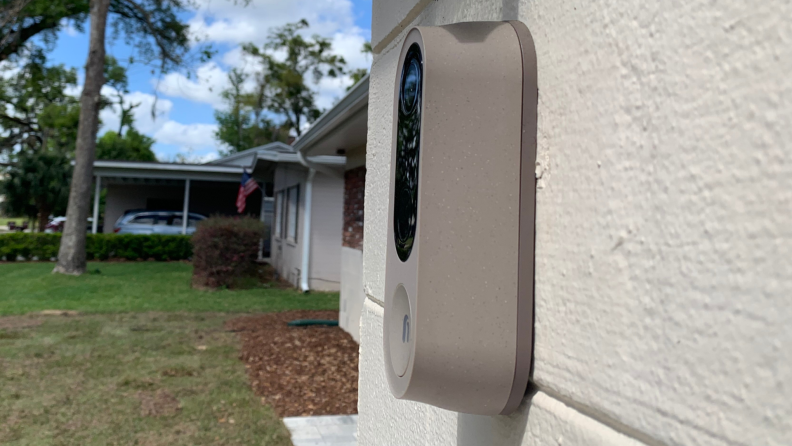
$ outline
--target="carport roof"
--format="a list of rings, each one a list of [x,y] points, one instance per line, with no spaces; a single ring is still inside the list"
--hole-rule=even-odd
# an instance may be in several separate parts
[[[239,181],[243,170],[242,166],[223,166],[149,162],[96,160],[94,164],[94,175],[104,178],[132,178],[151,179],[180,180],[229,181]]]
[[[301,164],[294,148],[281,142],[275,142],[224,157],[206,164],[194,164],[124,161],[98,160],[94,162],[94,175],[104,178],[129,178],[169,180],[239,181],[244,168],[253,173],[261,161],[265,164],[290,163]],[[341,156],[316,156],[309,159],[317,164],[344,166],[346,157]]]

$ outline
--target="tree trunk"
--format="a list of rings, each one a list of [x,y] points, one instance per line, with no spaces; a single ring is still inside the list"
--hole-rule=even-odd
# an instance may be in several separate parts
[[[40,207],[38,217],[38,232],[43,233],[49,221],[50,210],[46,207]]]
[[[86,271],[86,228],[90,205],[92,179],[99,119],[98,115],[101,96],[101,89],[104,83],[105,41],[106,25],[110,0],[91,0],[89,53],[86,65],[84,87],[80,100],[81,107],[76,145],[75,160],[64,229],[59,250],[57,265],[53,272],[74,275],[80,275]]]

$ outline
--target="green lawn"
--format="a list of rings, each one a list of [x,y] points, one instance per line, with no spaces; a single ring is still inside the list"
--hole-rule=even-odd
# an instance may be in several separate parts
[[[237,312],[263,312],[296,309],[338,309],[338,294],[315,292],[303,294],[295,290],[262,287],[245,290],[200,291],[190,288],[192,267],[189,263],[141,262],[88,262],[91,273],[76,277],[51,274],[54,263],[10,263],[0,264],[0,315],[16,315],[50,309],[65,310],[76,310],[83,313],[108,313],[156,311]]]
[[[0,445],[67,445],[254,445],[291,446],[288,432],[273,411],[251,392],[242,364],[238,359],[237,335],[223,330],[223,322],[233,316],[214,313],[128,313],[63,317],[17,316],[0,318]],[[47,270],[29,265],[2,266],[5,275],[0,283],[10,279],[17,284],[14,292],[28,293],[29,288],[20,286],[12,271],[29,278],[38,278],[53,291],[103,289],[95,277],[70,282],[46,277]],[[155,265],[119,265],[133,271],[184,279],[184,272],[157,272]],[[122,283],[110,272],[115,269],[109,266],[107,283]],[[137,300],[142,296],[126,290],[125,295]],[[163,292],[177,288],[162,283]],[[76,303],[87,303],[75,292]],[[173,270],[173,266],[159,264],[160,269]],[[227,300],[236,296],[221,294]],[[171,301],[163,295],[163,304]],[[252,297],[240,297],[252,303]]]
[[[192,267],[189,263],[139,262],[89,262],[90,274],[75,277],[51,274],[54,263],[0,263],[0,444],[17,445],[246,445],[291,446],[288,432],[274,412],[251,392],[239,353],[237,334],[224,331],[223,322],[240,314],[295,309],[338,309],[338,293],[305,293],[265,286],[247,290],[195,291],[190,286]],[[42,316],[41,310],[78,310],[79,316]]]

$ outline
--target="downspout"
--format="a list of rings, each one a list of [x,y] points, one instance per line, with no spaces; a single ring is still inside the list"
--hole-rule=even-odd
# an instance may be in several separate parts
[[[306,183],[304,221],[302,247],[302,263],[300,275],[301,279],[300,287],[302,292],[307,292],[310,290],[309,283],[309,271],[311,247],[310,245],[311,239],[312,197],[312,188],[315,175],[317,171],[333,176],[338,176],[339,174],[326,166],[318,165],[308,160],[299,149],[296,153],[301,164],[310,170]]]
[[[313,180],[317,171],[312,164],[305,158],[301,152],[297,151],[298,159],[302,165],[309,169],[309,171],[306,183],[305,200],[304,221],[302,247],[302,262],[300,278],[301,280],[300,287],[302,292],[306,293],[310,290],[309,281],[310,250],[311,232],[312,204],[312,192]]]

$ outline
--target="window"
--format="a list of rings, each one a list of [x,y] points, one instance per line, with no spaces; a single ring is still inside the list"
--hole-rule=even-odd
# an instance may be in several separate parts
[[[156,218],[154,215],[147,214],[145,215],[141,215],[134,218],[130,221],[130,225],[131,224],[152,225],[155,224]]]
[[[276,194],[275,225],[275,229],[274,233],[276,237],[283,238],[283,226],[282,221],[284,217],[284,211],[283,207],[284,203],[284,193],[285,192],[281,191]]]
[[[288,208],[287,221],[288,228],[287,239],[294,241],[297,239],[298,217],[299,193],[299,186],[295,186],[287,189],[287,204]]]

